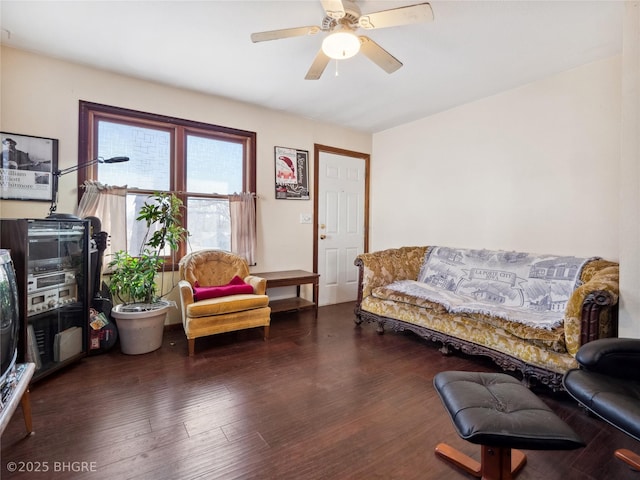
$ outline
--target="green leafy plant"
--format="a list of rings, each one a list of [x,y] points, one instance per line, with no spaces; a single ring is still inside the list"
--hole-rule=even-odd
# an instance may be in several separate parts
[[[154,193],[143,205],[136,220],[145,222],[147,229],[138,255],[134,256],[123,250],[114,253],[113,260],[109,263],[112,273],[109,289],[112,295],[127,304],[152,304],[158,301],[162,293],[162,288],[158,289],[156,282],[159,269],[164,270],[164,257],[167,247],[173,256],[178,248],[180,242],[186,238],[189,233],[181,224],[183,204],[181,200],[173,194],[161,193]]]

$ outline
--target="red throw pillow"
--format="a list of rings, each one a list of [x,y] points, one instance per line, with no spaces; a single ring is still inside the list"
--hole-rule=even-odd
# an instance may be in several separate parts
[[[236,275],[232,279],[229,283],[228,285],[247,285],[244,281],[243,279]]]
[[[194,290],[194,301],[200,301],[206,299],[217,298],[225,296],[241,294],[253,294],[253,287],[249,284],[245,283],[240,277],[236,276],[226,285],[216,286],[207,286],[203,287],[199,286],[198,282],[195,282],[193,290]]]

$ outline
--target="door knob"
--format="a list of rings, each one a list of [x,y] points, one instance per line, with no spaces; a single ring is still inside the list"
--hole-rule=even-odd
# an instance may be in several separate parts
[[[326,239],[326,235],[322,234],[321,236],[320,234],[320,239],[322,240]]]

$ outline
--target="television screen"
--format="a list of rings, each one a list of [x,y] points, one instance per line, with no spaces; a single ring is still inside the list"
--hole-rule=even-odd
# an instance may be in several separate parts
[[[0,386],[4,386],[7,373],[11,370],[15,363],[17,355],[17,350],[19,326],[19,309],[17,283],[12,261],[8,250],[0,249]]]

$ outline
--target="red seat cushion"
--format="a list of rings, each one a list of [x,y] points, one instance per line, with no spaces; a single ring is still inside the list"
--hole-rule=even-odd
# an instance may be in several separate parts
[[[235,276],[227,285],[213,286],[199,286],[198,281],[194,285],[194,300],[199,301],[207,299],[240,294],[253,294],[253,286],[244,282],[240,277]]]

